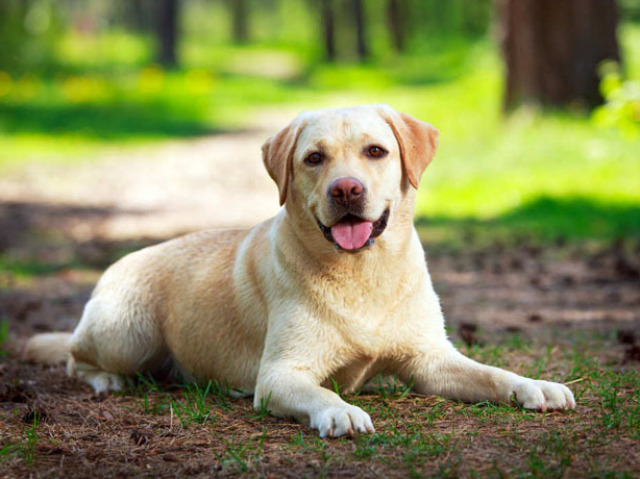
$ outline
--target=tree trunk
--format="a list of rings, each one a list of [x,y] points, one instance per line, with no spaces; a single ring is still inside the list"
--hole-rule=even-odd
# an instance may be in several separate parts
[[[360,60],[364,60],[368,57],[369,51],[368,46],[366,41],[365,18],[362,0],[352,0],[356,31],[357,53]]]
[[[246,43],[249,39],[248,14],[248,9],[247,0],[230,0],[231,2],[233,22],[233,34],[234,42],[238,44]]]
[[[619,51],[616,36],[617,12],[615,0],[497,0],[498,15],[500,20],[502,49],[506,67],[506,87],[504,101],[505,108],[512,108],[521,103],[532,102],[560,106],[575,104],[592,107],[602,102],[599,90],[598,64],[606,59],[619,60]]]
[[[157,35],[159,44],[158,55],[158,62],[165,67],[175,67],[177,64],[176,45],[177,41],[179,13],[180,9],[179,0],[159,0],[157,4],[157,10],[158,14],[157,21]]]
[[[322,0],[322,11],[323,29],[326,58],[330,61],[335,61],[336,57],[335,38],[335,25],[333,4],[333,0]]]
[[[400,53],[404,51],[405,47],[406,14],[406,0],[388,0],[387,9],[387,14],[389,30],[393,47],[396,52]]]

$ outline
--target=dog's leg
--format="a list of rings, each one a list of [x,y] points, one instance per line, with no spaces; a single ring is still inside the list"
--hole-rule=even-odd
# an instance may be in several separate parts
[[[321,386],[322,382],[340,366],[335,361],[341,356],[335,352],[338,348],[336,335],[315,329],[313,338],[309,337],[309,331],[305,328],[283,325],[283,321],[268,330],[255,391],[254,404],[255,409],[265,408],[277,416],[292,417],[318,430],[321,437],[335,437],[375,431],[370,417],[365,411],[344,401],[338,394]],[[319,340],[324,337],[325,341]]]
[[[77,362],[72,355],[67,362],[67,374],[72,377],[77,377],[92,387],[97,394],[107,393],[111,391],[116,392],[122,390],[124,385],[123,379],[119,374],[107,372],[89,364],[81,362]]]
[[[85,307],[82,318],[70,340],[71,357],[67,365],[67,371],[70,376],[76,376],[93,387],[97,393],[122,390],[123,384],[121,376],[131,376],[146,370],[153,370],[154,366],[160,365],[166,357],[165,348],[157,322],[145,306],[144,301],[133,301],[129,298],[98,296],[90,300]]]
[[[320,432],[320,437],[335,437],[360,433],[374,432],[373,424],[368,414],[358,407],[349,404],[343,400],[334,392],[320,386],[318,379],[310,371],[296,363],[279,362],[271,364],[259,373],[254,403],[256,409],[265,408],[275,415],[285,417],[289,416],[309,425]]]
[[[452,344],[445,340],[442,345],[417,352],[401,370],[401,377],[406,381],[412,380],[414,388],[418,393],[445,397],[469,402],[488,401],[506,403],[514,400],[524,408],[543,411],[561,409],[570,409],[575,407],[575,401],[572,393],[566,386],[553,382],[529,379],[499,368],[483,365],[466,357],[457,351]]]

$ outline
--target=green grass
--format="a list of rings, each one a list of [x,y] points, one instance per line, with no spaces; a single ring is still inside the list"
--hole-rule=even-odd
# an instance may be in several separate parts
[[[23,427],[21,438],[17,441],[13,442],[8,442],[0,447],[0,464],[13,458],[20,458],[28,468],[36,466],[38,461],[37,450],[37,445],[40,440],[40,436],[38,432],[39,421],[38,414],[34,414],[32,423],[27,427]]]
[[[0,150],[0,171],[26,160],[53,161],[76,161],[102,150],[169,139],[199,136],[246,126],[246,105],[264,106],[292,99],[292,90],[272,79],[238,75],[220,76],[207,70],[196,68],[167,73],[153,66],[133,71],[104,73],[92,72],[60,78],[42,78],[25,76],[14,79],[5,74],[6,94],[0,97],[0,141],[4,147]]]
[[[235,470],[241,473],[245,472],[251,468],[255,468],[259,461],[263,451],[263,447],[267,434],[267,430],[263,429],[262,434],[258,437],[245,442],[232,436],[230,440],[224,439],[226,447],[224,454],[216,454],[223,470]]]
[[[638,237],[640,233],[640,204],[631,200],[624,202],[609,202],[604,199],[596,200],[589,197],[553,197],[542,195],[521,206],[492,217],[484,218],[471,215],[460,217],[423,214],[419,216],[417,222],[418,228],[425,242],[448,240],[450,244],[459,245],[470,238],[481,245],[488,241],[502,241],[508,244],[520,239],[533,236],[538,242],[547,243],[551,241],[580,240],[608,240],[629,237]]]
[[[5,349],[6,344],[9,339],[9,323],[8,319],[4,317],[0,317],[0,358],[1,358],[7,355],[7,351]]]
[[[74,260],[67,264],[55,264],[51,262],[45,262],[40,260],[16,258],[12,255],[7,253],[0,253],[0,271],[10,273],[11,277],[16,278],[29,278],[35,276],[44,276],[56,273],[67,267],[81,267],[83,266]],[[3,287],[0,284],[0,289]]]
[[[216,381],[209,381],[205,383],[195,382],[185,382],[173,385],[172,389],[178,389],[179,394],[170,394],[163,390],[162,386],[150,375],[139,374],[134,384],[123,394],[132,394],[136,396],[140,407],[145,414],[163,415],[169,412],[171,416],[175,415],[182,426],[187,427],[194,424],[212,424],[216,422],[218,415],[214,410],[229,411],[228,391]]]

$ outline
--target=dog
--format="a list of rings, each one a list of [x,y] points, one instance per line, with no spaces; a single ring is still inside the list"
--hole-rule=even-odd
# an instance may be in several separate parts
[[[417,393],[468,401],[516,402],[525,408],[539,411],[575,408],[573,393],[562,384],[525,378],[514,373],[474,362],[457,351],[445,334],[444,318],[426,266],[424,251],[413,223],[415,197],[421,176],[437,150],[438,132],[433,126],[382,104],[305,112],[265,142],[262,149],[264,165],[277,186],[282,207],[278,215],[248,230],[202,231],[131,253],[108,268],[98,283],[73,334],[57,333],[34,336],[26,346],[26,356],[33,361],[50,362],[68,357],[68,373],[89,383],[98,393],[121,390],[124,378],[143,371],[158,372],[171,360],[185,377],[216,380],[232,389],[254,397],[255,408],[266,407],[275,415],[293,417],[319,431],[320,438],[375,432],[371,419],[365,411],[344,401],[331,387],[338,383],[343,393],[355,392],[373,376],[394,374]]]

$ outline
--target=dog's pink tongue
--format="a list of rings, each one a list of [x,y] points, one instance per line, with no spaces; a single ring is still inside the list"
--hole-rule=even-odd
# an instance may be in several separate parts
[[[363,247],[371,235],[373,226],[371,221],[360,220],[352,221],[346,220],[336,224],[331,229],[331,233],[334,240],[340,247],[346,250],[354,250]]]

